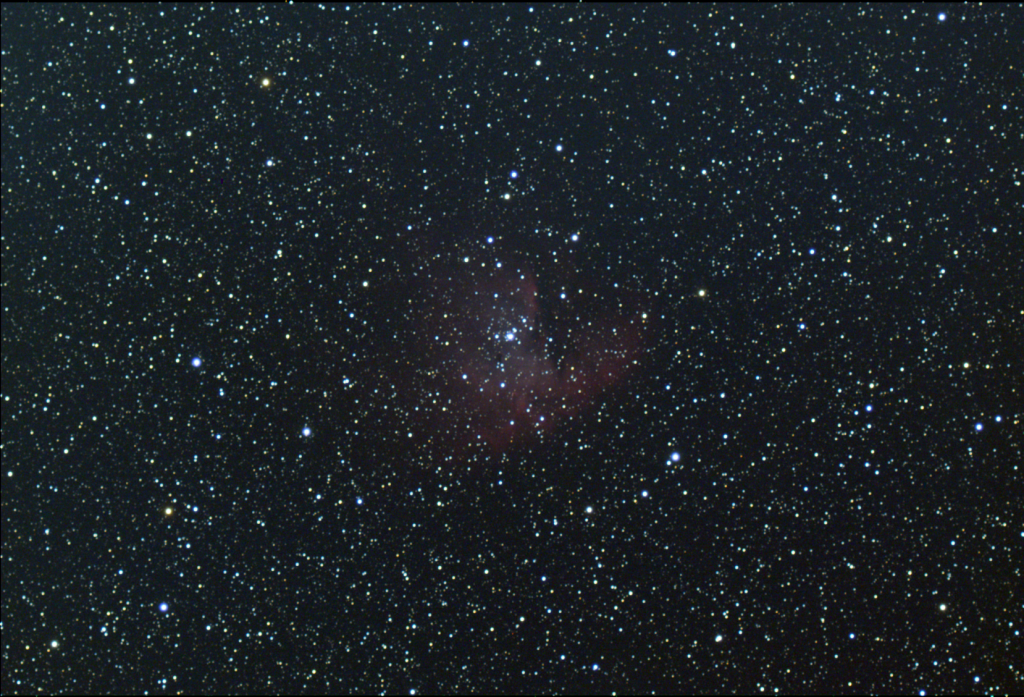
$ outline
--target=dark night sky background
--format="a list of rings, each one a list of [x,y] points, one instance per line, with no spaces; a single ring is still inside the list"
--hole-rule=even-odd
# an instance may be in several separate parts
[[[49,6],[2,7],[2,688],[5,693],[70,692],[967,692],[1024,692],[1022,458],[1024,11],[1020,5],[904,6]]]

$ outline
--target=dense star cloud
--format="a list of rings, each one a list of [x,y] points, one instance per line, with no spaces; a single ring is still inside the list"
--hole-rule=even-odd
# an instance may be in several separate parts
[[[1024,15],[1016,5],[802,7],[798,5],[3,5],[2,10],[2,557],[2,693],[405,693],[1021,693],[1022,395],[1021,55]]]

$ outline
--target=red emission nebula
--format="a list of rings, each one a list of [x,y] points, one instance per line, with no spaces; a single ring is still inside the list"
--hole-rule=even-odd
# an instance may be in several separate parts
[[[405,385],[414,395],[408,434],[415,446],[429,445],[430,456],[458,462],[504,453],[514,446],[531,442],[574,416],[585,412],[630,375],[643,351],[648,327],[639,295],[620,291],[602,292],[574,287],[538,288],[538,280],[529,269],[494,264],[490,268],[436,275],[427,283],[423,299],[412,303],[412,345],[404,348],[409,362],[414,366],[415,385]]]

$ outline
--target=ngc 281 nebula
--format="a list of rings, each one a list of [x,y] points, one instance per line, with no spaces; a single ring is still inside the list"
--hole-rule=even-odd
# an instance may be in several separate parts
[[[496,263],[487,267],[431,274],[421,298],[411,304],[411,336],[416,338],[405,348],[416,377],[408,436],[417,447],[426,447],[433,458],[462,462],[473,458],[504,453],[516,445],[530,443],[572,417],[586,413],[607,393],[625,382],[643,353],[648,326],[640,295],[612,289],[544,287],[528,266]]]

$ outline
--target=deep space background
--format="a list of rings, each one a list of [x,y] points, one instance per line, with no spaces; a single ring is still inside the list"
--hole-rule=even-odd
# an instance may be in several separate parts
[[[922,692],[1024,692],[1022,457],[1024,10],[1019,4],[832,6],[3,5],[2,28],[2,692],[361,692]]]

